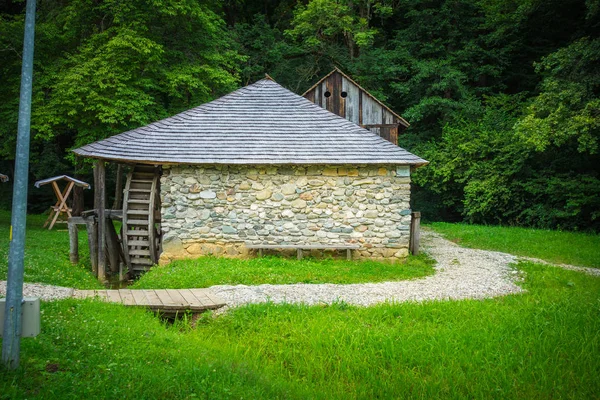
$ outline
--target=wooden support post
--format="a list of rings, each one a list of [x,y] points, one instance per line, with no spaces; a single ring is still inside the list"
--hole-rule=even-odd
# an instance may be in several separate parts
[[[86,227],[88,238],[89,249],[90,259],[92,270],[95,276],[99,275],[98,274],[98,257],[97,246],[98,242],[97,237],[97,226],[96,221],[94,216],[89,216],[85,218]]]
[[[409,249],[412,255],[419,255],[420,237],[420,224],[421,212],[413,212],[411,213],[410,238],[410,242]]]
[[[106,280],[106,231],[105,216],[106,204],[105,181],[106,170],[104,161],[98,159],[95,164],[95,168],[96,172],[95,176],[96,180],[95,185],[95,208],[97,211],[98,224],[97,222],[97,241],[98,261],[98,279],[102,282]]]
[[[69,254],[70,258],[70,262],[74,265],[78,264],[79,260],[78,243],[78,227],[76,223],[69,221],[68,224],[68,228],[70,244]]]
[[[297,258],[298,260],[302,260],[303,256],[303,252],[301,248],[298,248],[297,251]]]
[[[119,270],[119,266],[121,259],[121,246],[113,223],[110,218],[105,218],[106,245],[107,252],[111,273],[116,274]]]
[[[115,196],[112,208],[113,210],[117,210],[122,208],[123,185],[122,174],[122,164],[118,164],[117,168],[116,177],[115,192]]]
[[[124,282],[126,279],[125,266],[124,262],[119,262],[119,280],[120,282]]]
[[[347,260],[351,260],[352,258],[352,250],[350,249],[346,249],[346,252]]]

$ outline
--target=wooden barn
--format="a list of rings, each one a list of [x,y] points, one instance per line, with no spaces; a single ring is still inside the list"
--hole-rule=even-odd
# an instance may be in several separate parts
[[[122,230],[117,239],[129,271],[137,274],[157,263],[165,263],[175,259],[210,255],[242,257],[267,249],[297,249],[299,258],[303,251],[344,251],[353,258],[403,259],[408,253],[411,220],[410,199],[410,176],[413,169],[428,162],[365,129],[318,106],[269,79],[264,79],[218,99],[163,120],[73,150],[79,156],[96,159],[95,210],[97,229],[97,261],[100,278],[110,256],[104,252],[115,239],[112,226],[99,222],[111,219],[122,219]],[[104,179],[106,161],[128,166],[129,172],[124,188],[122,209],[106,210]],[[119,254],[109,263],[119,262]]]
[[[339,69],[336,68],[320,80],[303,94],[304,97],[318,105],[360,126],[369,130],[394,144],[398,145],[398,136],[409,126],[408,122],[372,95]]]

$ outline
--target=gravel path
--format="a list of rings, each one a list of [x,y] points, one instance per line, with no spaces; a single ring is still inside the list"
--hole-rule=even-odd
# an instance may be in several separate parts
[[[434,274],[428,277],[405,281],[357,284],[317,284],[263,285],[254,286],[242,285],[220,285],[211,287],[212,291],[226,301],[228,306],[221,310],[250,303],[262,303],[266,302],[283,303],[328,304],[341,301],[354,305],[367,306],[379,303],[394,302],[458,299],[474,298],[480,299],[524,292],[515,282],[520,279],[518,271],[509,266],[519,260],[526,260],[551,265],[555,265],[542,260],[515,256],[500,252],[463,248],[429,230],[421,231],[423,250],[432,256],[437,262]],[[48,285],[24,283],[24,296],[40,297],[44,301],[56,300],[73,296],[73,289]],[[589,274],[595,276],[600,276],[600,269],[561,265],[556,266]],[[6,292],[6,281],[0,281],[0,297],[4,297]]]
[[[62,299],[71,297],[73,295],[74,289],[64,287],[33,283],[24,283],[23,290],[23,297],[37,297],[44,301],[49,301]],[[0,297],[6,297],[6,281],[0,281]]]
[[[419,279],[406,281],[359,284],[305,284],[248,286],[244,285],[227,285],[211,286],[212,291],[225,300],[229,306],[237,306],[249,303],[263,303],[261,302],[319,304],[343,301],[350,304],[366,306],[384,302],[394,302],[457,299],[473,298],[480,299],[522,292],[523,290],[514,283],[519,278],[517,271],[508,265],[517,261],[517,257],[504,253],[463,248],[430,231],[422,231],[422,248],[437,261],[434,275]]]
[[[519,260],[526,261],[557,267],[564,269],[576,271],[584,273],[589,275],[596,276],[600,276],[600,268],[596,268],[582,267],[566,264],[556,264],[545,261],[540,259],[528,257],[518,257]]]

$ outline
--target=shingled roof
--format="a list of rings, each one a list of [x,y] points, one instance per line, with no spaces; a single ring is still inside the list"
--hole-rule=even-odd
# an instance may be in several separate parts
[[[426,161],[335,114],[286,89],[270,79],[264,79],[213,101],[160,121],[98,141],[74,150],[79,155],[98,159],[155,164],[370,164],[425,165]]]

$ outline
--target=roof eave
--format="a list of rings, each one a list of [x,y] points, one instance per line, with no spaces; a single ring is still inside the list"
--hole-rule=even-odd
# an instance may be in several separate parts
[[[154,165],[282,165],[354,165],[396,165],[413,166],[416,168],[423,166],[430,162],[421,159],[418,161],[383,160],[371,161],[354,160],[346,161],[325,160],[321,161],[265,161],[243,160],[212,160],[203,162],[164,160],[136,159],[100,156],[91,154],[86,154],[73,150],[79,156],[110,162],[132,164],[136,163]]]

